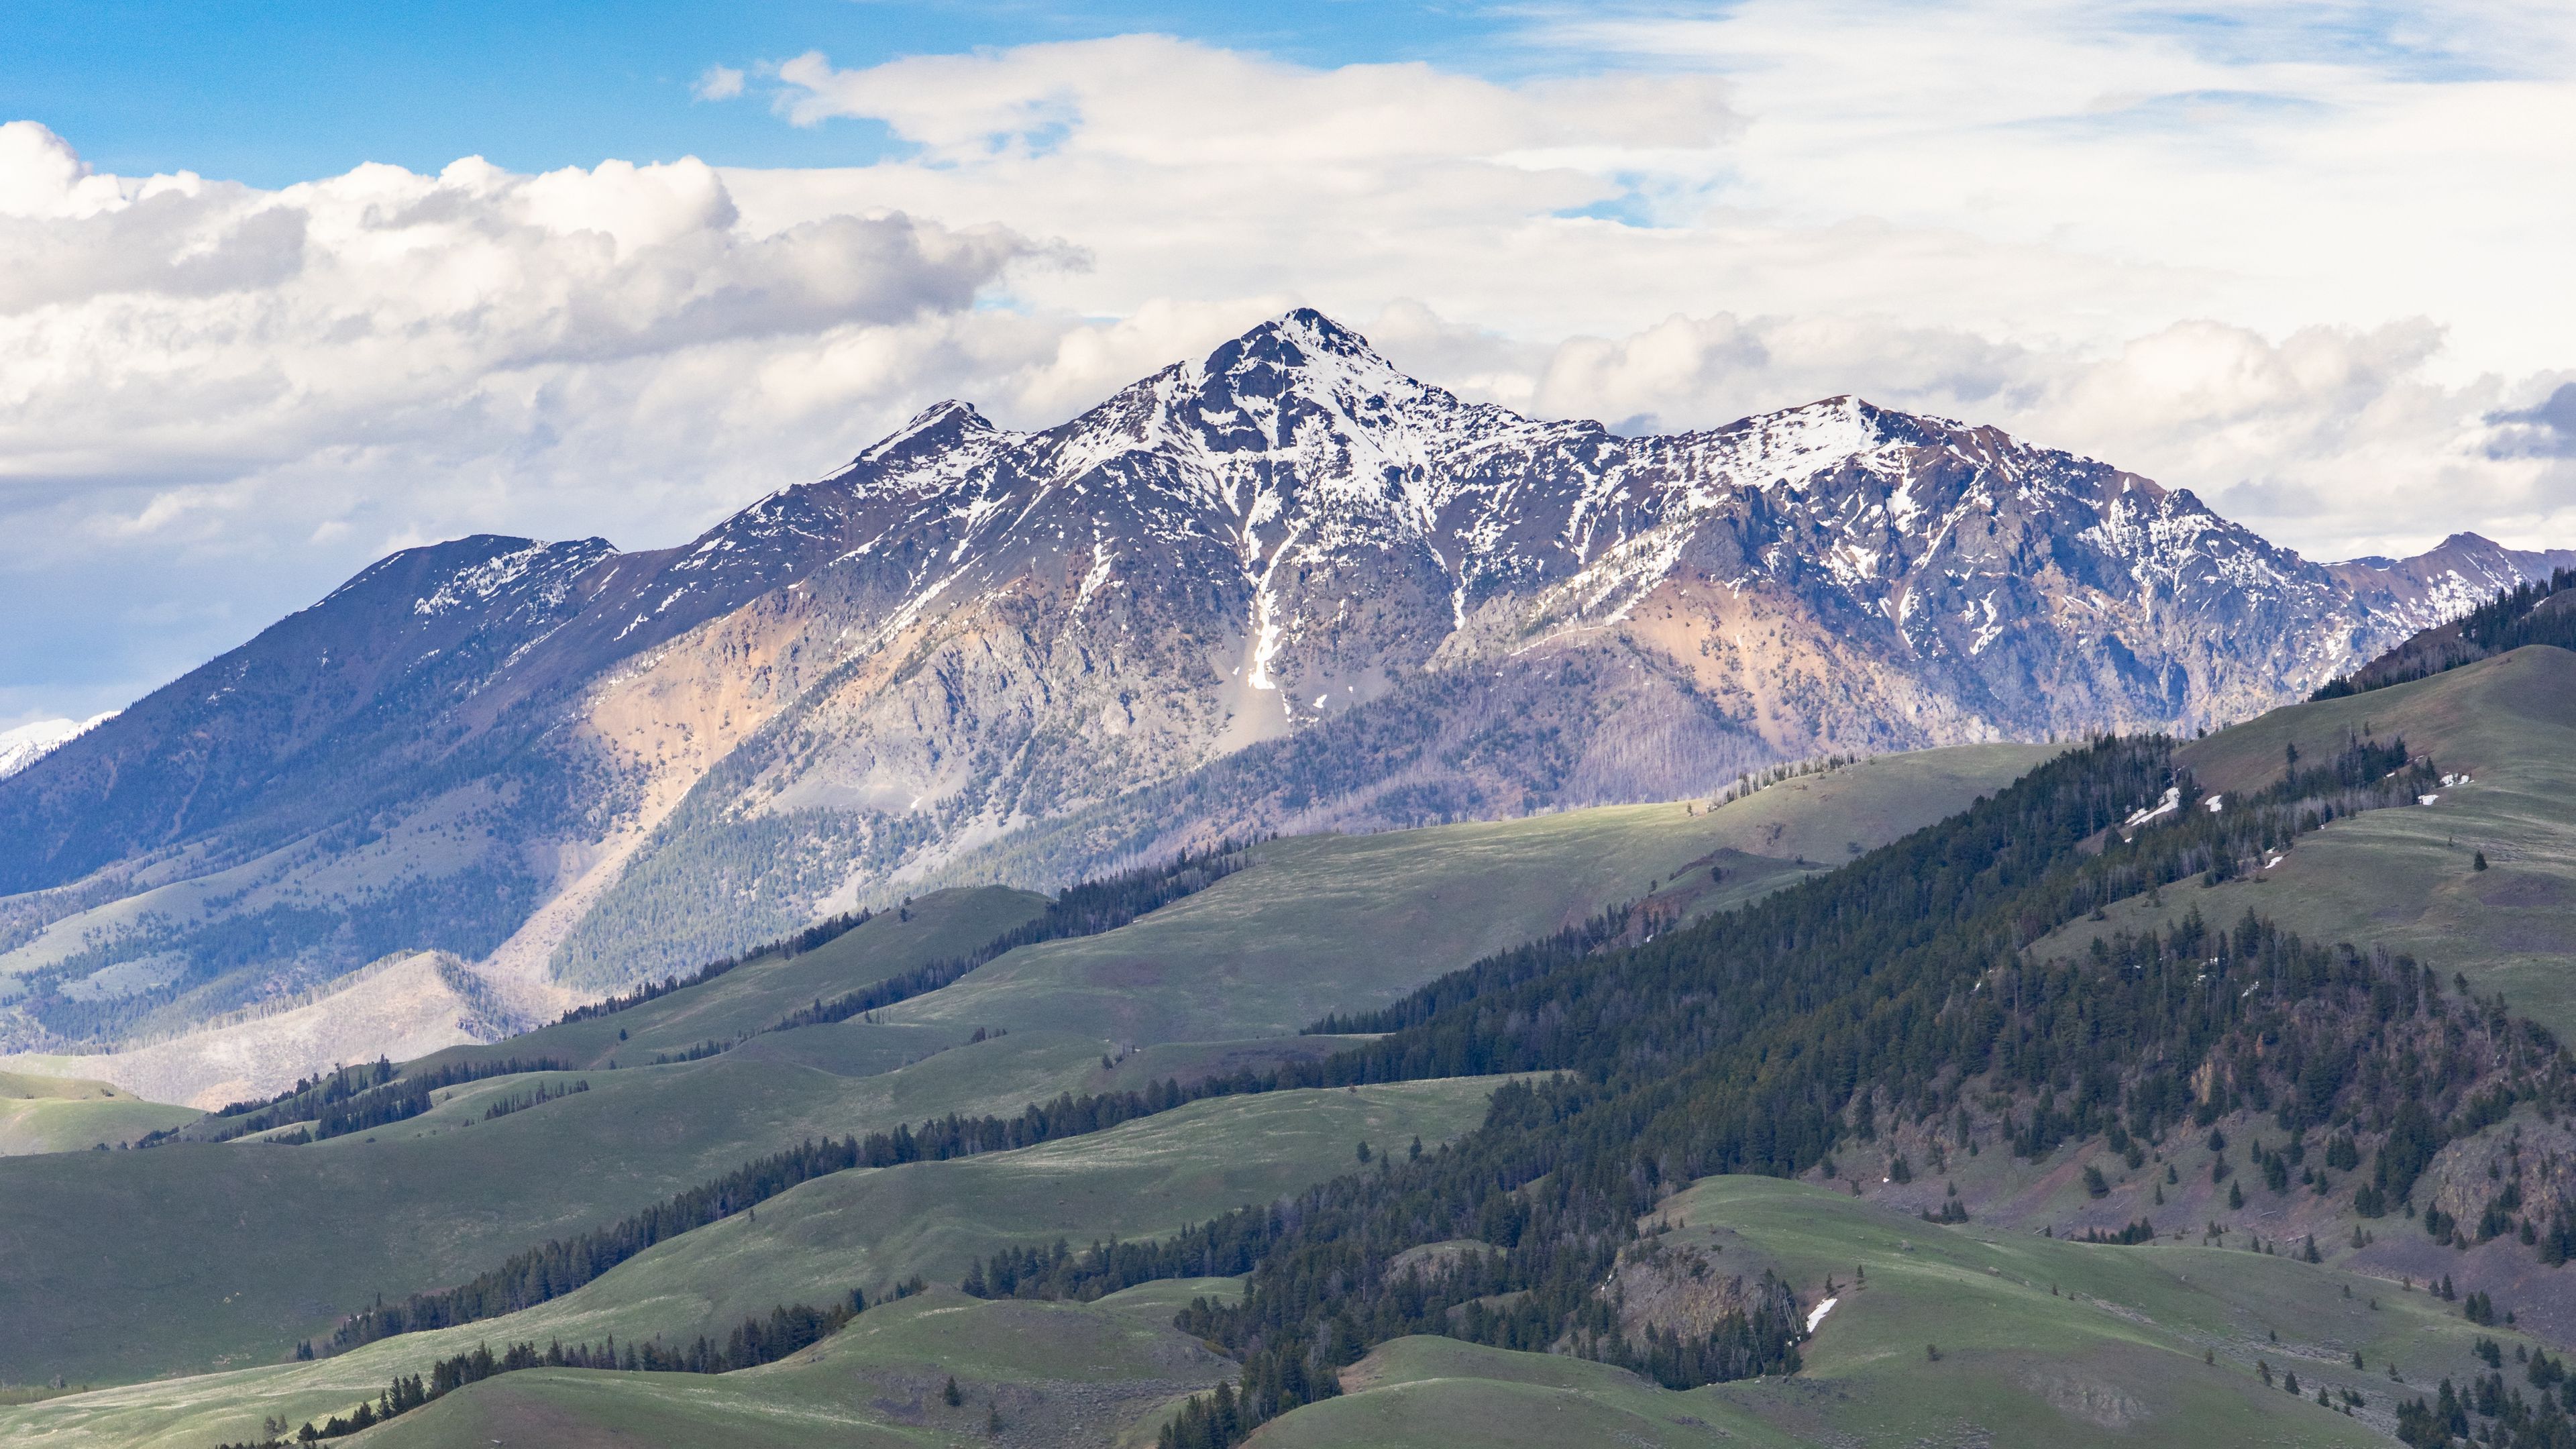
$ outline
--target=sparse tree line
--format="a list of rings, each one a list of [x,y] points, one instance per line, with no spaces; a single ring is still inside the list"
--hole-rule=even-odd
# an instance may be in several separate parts
[[[1009,951],[1045,941],[1099,934],[1124,926],[1139,917],[1199,891],[1250,865],[1249,846],[1227,844],[1210,851],[1068,887],[1039,917],[963,955],[928,964],[827,1001],[821,999],[782,1018],[767,1030],[776,1031],[841,1022],[943,987]]]
[[[2576,588],[2576,570],[2556,569],[2548,580],[2522,583],[2499,594],[2458,621],[2456,637],[2441,638],[2442,630],[2428,630],[2361,668],[2331,680],[2311,695],[2311,701],[2339,698],[2418,680],[2526,646],[2543,644],[2576,650],[2576,610],[2562,605],[2541,609],[2552,597]]]
[[[392,1335],[455,1326],[515,1312],[569,1293],[659,1242],[732,1216],[817,1177],[861,1167],[887,1167],[1023,1148],[1064,1137],[1092,1133],[1202,1097],[1268,1089],[1270,1083],[1247,1072],[1183,1087],[1169,1079],[1141,1090],[1059,1097],[1008,1118],[950,1116],[867,1136],[808,1142],[745,1166],[605,1227],[524,1251],[460,1286],[411,1295],[396,1304],[377,1303],[340,1323],[328,1338],[323,1351],[336,1354]]]
[[[286,1145],[300,1145],[402,1121],[428,1111],[435,1090],[492,1077],[571,1069],[571,1064],[555,1058],[510,1058],[457,1062],[430,1068],[397,1069],[387,1060],[338,1069],[324,1077],[300,1080],[296,1087],[264,1102],[239,1102],[197,1121],[146,1135],[135,1144],[146,1148],[174,1140],[220,1142],[299,1123],[308,1124],[296,1133],[273,1140]]]
[[[2462,1444],[2488,1445],[2495,1449],[2569,1449],[2576,1444],[2576,1379],[2568,1374],[2564,1359],[2552,1359],[2545,1351],[2516,1346],[2514,1356],[2533,1392],[2527,1400],[2521,1388],[2506,1383],[2502,1345],[2482,1336],[2475,1350],[2490,1369],[2461,1389],[2444,1377],[2435,1396],[2398,1404],[2395,1429],[2400,1440],[2416,1449],[2443,1449]]]
[[[657,1055],[655,1065],[687,1062],[718,1055],[754,1035],[847,1020],[942,987],[1011,950],[1042,941],[1103,933],[1204,888],[1249,865],[1249,845],[1231,844],[1069,887],[1035,920],[1000,935],[969,953],[927,964],[828,1001],[819,998],[773,1023],[730,1040],[708,1040],[677,1052]],[[558,1025],[618,1013],[716,978],[751,960],[799,955],[824,945],[874,918],[868,910],[836,917],[742,956],[721,958],[687,977],[672,976],[609,1000],[566,1012]]]
[[[766,1319],[747,1317],[721,1342],[701,1335],[688,1345],[667,1347],[657,1338],[620,1345],[612,1335],[599,1345],[551,1342],[541,1349],[532,1341],[509,1344],[498,1357],[485,1345],[434,1363],[428,1375],[397,1375],[373,1401],[363,1400],[349,1413],[331,1415],[318,1424],[308,1420],[289,1437],[284,1418],[268,1419],[262,1440],[219,1445],[216,1449],[278,1449],[356,1434],[478,1381],[533,1368],[571,1368],[614,1371],[719,1374],[779,1361],[839,1331],[867,1307],[864,1292],[853,1289],[845,1301],[823,1309],[803,1304],[775,1306]],[[895,1290],[897,1299],[919,1290],[918,1280]]]
[[[1863,757],[1858,754],[1830,753],[1822,756],[1783,763],[1742,773],[1712,794],[1708,803],[1714,808],[1780,783],[1807,776],[1827,773],[1860,763]]]
[[[686,976],[672,974],[657,982],[649,981],[630,992],[567,1010],[555,1024],[563,1025],[619,1013],[723,976],[744,963],[773,956],[791,957],[809,952],[874,919],[874,911],[864,909],[831,917],[782,940],[742,954],[718,958]]]
[[[488,1105],[482,1120],[490,1121],[555,1100],[589,1091],[587,1079],[578,1079],[567,1085],[555,1086],[541,1082],[528,1093],[506,1095]]]

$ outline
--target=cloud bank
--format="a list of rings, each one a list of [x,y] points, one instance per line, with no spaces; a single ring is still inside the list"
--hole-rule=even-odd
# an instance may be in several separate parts
[[[1525,38],[1553,73],[1500,81],[1417,64],[1308,67],[1153,35],[836,67],[826,55],[716,58],[691,88],[698,105],[768,105],[782,126],[880,126],[895,154],[839,171],[719,169],[688,160],[520,176],[467,157],[430,176],[378,165],[269,192],[196,176],[108,177],[39,123],[0,125],[0,577],[14,626],[0,645],[0,720],[110,708],[299,605],[388,548],[477,529],[669,544],[765,491],[827,469],[928,401],[955,394],[1023,427],[1055,423],[1111,388],[1295,302],[1321,306],[1364,328],[1401,364],[1470,396],[1634,430],[1701,426],[1838,392],[1988,422],[2156,476],[2319,558],[2411,550],[2464,526],[2517,543],[2576,542],[2576,295],[2557,283],[2576,190],[2543,184],[2576,117],[2566,41],[2511,7],[2466,11],[2437,33],[2390,34],[2366,11],[2254,8],[2225,25],[2141,10],[1747,4],[1714,19],[1615,8],[1532,12]]]

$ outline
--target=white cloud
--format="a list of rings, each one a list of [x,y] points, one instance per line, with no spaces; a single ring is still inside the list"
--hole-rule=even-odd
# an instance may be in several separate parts
[[[929,379],[963,382],[959,337],[1025,334],[1025,325],[986,326],[975,305],[1014,264],[1059,265],[1079,259],[993,226],[954,227],[863,204],[756,232],[745,227],[718,173],[695,161],[517,175],[470,157],[431,177],[380,165],[274,192],[189,178],[128,179],[94,174],[50,131],[20,123],[0,140],[0,582],[15,636],[0,647],[0,680],[23,681],[47,667],[106,675],[62,703],[115,702],[313,597],[390,545],[466,532],[611,533],[630,546],[673,542],[757,493],[812,472],[903,417]],[[868,337],[893,358],[862,374],[825,365]],[[134,611],[176,608],[151,630]],[[1033,357],[1052,348],[1045,336],[1014,344]],[[96,635],[90,648],[68,645],[62,631]]]
[[[1596,6],[1538,17],[1536,49],[1629,65],[1582,80],[1501,84],[1402,65],[1312,70],[1147,36],[839,69],[813,54],[781,66],[780,110],[799,125],[868,117],[919,150],[863,172],[729,178],[755,224],[800,215],[860,187],[928,216],[989,219],[1082,245],[1094,266],[1028,277],[1014,290],[1032,305],[1090,317],[1289,293],[1359,319],[1435,380],[1518,407],[1640,426],[1704,424],[1841,391],[1998,422],[2190,487],[2313,555],[2409,550],[2465,526],[2526,543],[2576,541],[2576,478],[2496,442],[2488,413],[2535,404],[2575,359],[2576,291],[2555,284],[2576,218],[2576,189],[2538,185],[2576,121],[2569,48],[2525,11],[2480,11],[2427,36],[2377,32],[2375,12],[2259,5],[2224,20],[1983,0],[1928,6],[1752,2],[1706,20]]]
[[[736,98],[742,94],[745,82],[745,72],[741,69],[715,64],[709,66],[691,86],[691,95],[699,101],[722,101]]]

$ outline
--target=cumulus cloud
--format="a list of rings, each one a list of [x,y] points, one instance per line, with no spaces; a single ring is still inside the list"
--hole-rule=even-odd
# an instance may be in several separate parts
[[[0,511],[0,579],[8,580],[15,642],[0,650],[0,677],[27,677],[53,626],[181,645],[100,686],[114,696],[243,630],[214,600],[237,599],[254,622],[302,602],[386,547],[478,529],[565,534],[613,532],[632,545],[668,543],[766,489],[805,474],[903,416],[924,379],[985,370],[978,347],[1041,354],[1051,341],[977,323],[976,302],[1016,265],[1065,265],[1079,258],[994,225],[949,226],[884,207],[853,206],[769,229],[746,228],[721,176],[698,161],[518,175],[470,157],[430,176],[378,165],[273,192],[183,177],[138,180],[96,174],[45,128],[19,122],[0,131]],[[162,588],[188,624],[148,632],[112,615]]]

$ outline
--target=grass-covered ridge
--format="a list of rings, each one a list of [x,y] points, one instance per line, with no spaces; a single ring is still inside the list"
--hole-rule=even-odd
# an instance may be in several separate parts
[[[105,1082],[0,1072],[0,1155],[77,1151],[122,1144],[197,1119],[193,1109],[143,1100]]]
[[[2576,1040],[2576,977],[2564,969],[2576,949],[2576,652],[2536,646],[2388,688],[2284,709],[2184,746],[2178,756],[2206,789],[2229,793],[2264,788],[2280,777],[2291,746],[2307,761],[2338,750],[2347,739],[2403,739],[2457,782],[2430,786],[2431,804],[2360,814],[2299,838],[2273,863],[2211,889],[2135,896],[2110,904],[2102,922],[2077,919],[2037,949],[2048,954],[2081,953],[2094,935],[2163,928],[2195,906],[2213,920],[2233,919],[2249,908],[2312,940],[2343,941],[2417,956],[2447,974],[2464,973],[2481,996],[2503,991],[2514,1008]]]

